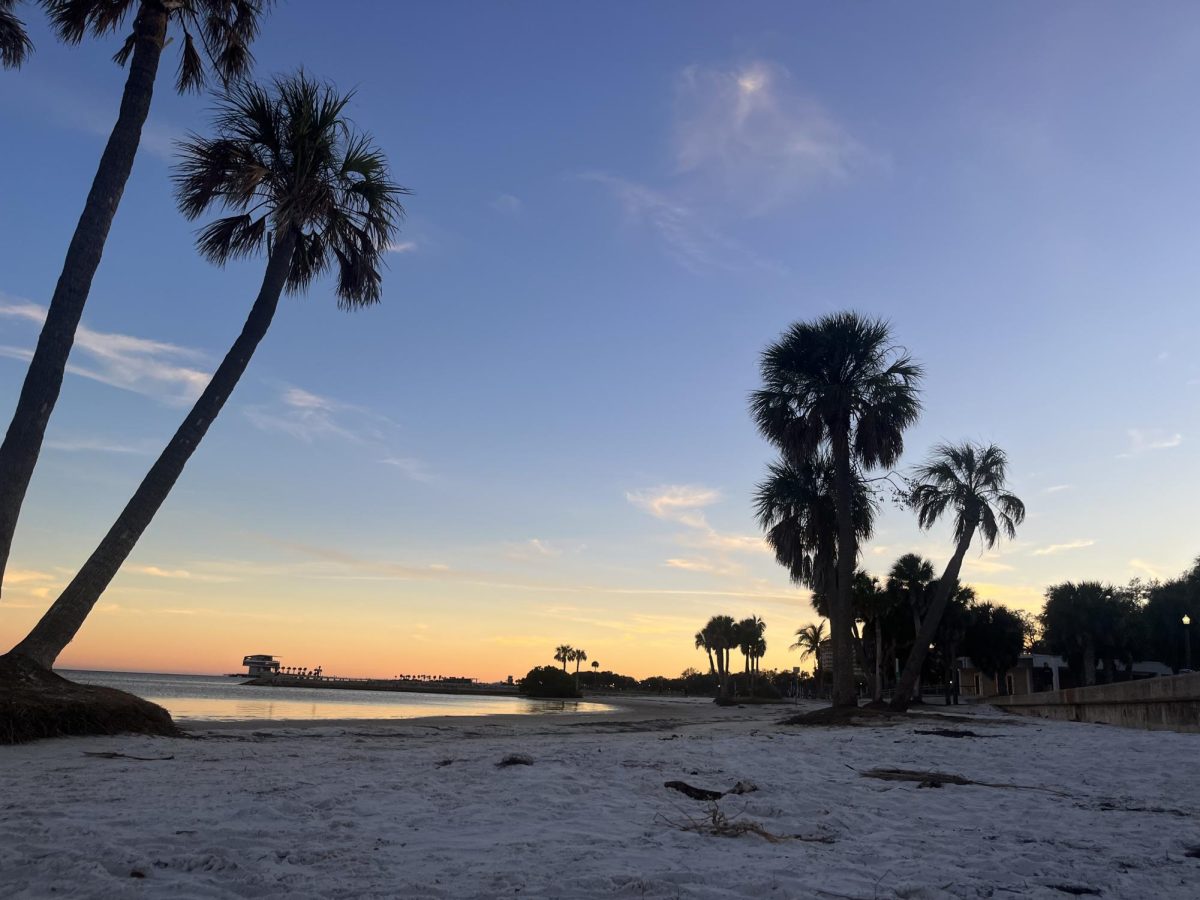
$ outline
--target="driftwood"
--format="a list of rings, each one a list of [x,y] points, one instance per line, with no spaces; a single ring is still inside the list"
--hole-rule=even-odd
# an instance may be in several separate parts
[[[738,837],[748,834],[756,835],[771,843],[780,843],[791,840],[828,844],[834,843],[834,838],[826,835],[784,835],[771,832],[754,822],[742,819],[738,816],[729,817],[713,802],[706,815],[698,818],[681,812],[682,821],[673,820],[660,815],[658,818],[665,823],[681,830],[712,836],[729,837]]]
[[[83,755],[91,757],[109,759],[125,759],[139,761],[167,761],[175,759],[174,755],[170,755],[161,757],[145,757],[129,755],[117,752],[107,751],[83,751]]]
[[[882,768],[869,770],[860,773],[862,776],[884,780],[914,782],[923,788],[939,788],[946,784],[957,785],[971,785],[998,788],[1041,791],[1063,797],[1070,797],[1070,794],[1045,787],[1004,783],[994,783],[977,781],[953,774],[899,769]]]
[[[516,753],[508,755],[495,764],[497,767],[526,766],[533,765],[533,759],[528,755]]]
[[[664,782],[664,787],[678,791],[696,800],[709,801],[715,801],[726,795],[740,795],[753,792],[758,790],[757,786],[747,781],[738,781],[733,788],[727,791],[717,791],[693,786],[681,781],[676,780]]]

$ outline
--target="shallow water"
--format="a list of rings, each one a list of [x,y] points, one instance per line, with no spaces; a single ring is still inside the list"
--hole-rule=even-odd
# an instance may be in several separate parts
[[[517,696],[485,696],[250,686],[243,684],[244,678],[212,676],[62,670],[60,674],[74,681],[117,688],[165,707],[177,721],[218,721],[376,719],[404,719],[425,716],[471,716],[505,714],[543,715],[547,714],[605,712],[612,708],[603,704],[577,701],[532,700]]]

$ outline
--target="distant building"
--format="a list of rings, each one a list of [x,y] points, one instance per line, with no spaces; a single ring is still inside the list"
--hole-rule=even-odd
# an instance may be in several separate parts
[[[242,664],[248,667],[248,674],[253,677],[268,675],[278,675],[281,664],[271,655],[259,654],[245,656]]]

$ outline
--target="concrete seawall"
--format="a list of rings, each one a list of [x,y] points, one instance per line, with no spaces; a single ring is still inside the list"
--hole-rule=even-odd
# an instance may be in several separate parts
[[[1134,728],[1188,732],[1200,732],[1200,672],[1181,675],[1155,678],[1017,696],[991,698],[993,704],[1011,713],[1062,720],[1108,724]]]

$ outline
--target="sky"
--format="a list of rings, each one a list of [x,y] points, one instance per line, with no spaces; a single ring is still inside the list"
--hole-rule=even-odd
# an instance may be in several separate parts
[[[642,677],[706,664],[691,637],[713,613],[767,620],[765,668],[798,666],[790,636],[816,614],[761,542],[750,499],[772,455],[746,414],[761,350],[792,322],[847,308],[890,320],[896,340],[925,366],[922,419],[906,436],[905,469],[941,440],[995,441],[1010,454],[1011,485],[1030,511],[1015,541],[969,553],[963,575],[983,598],[1036,611],[1046,586],[1062,580],[1173,577],[1195,557],[1200,239],[1200,13],[1192,3],[755,3],[349,2],[279,2],[254,49],[260,78],[303,68],[355,93],[349,114],[387,152],[396,180],[413,190],[377,308],[342,313],[327,282],[285,300],[249,370],[158,516],[59,663],[60,667],[224,673],[252,652],[342,675],[448,674],[497,679],[551,662],[554,646],[570,642],[606,668]],[[0,606],[0,645],[20,639],[102,537],[240,329],[263,274],[261,259],[215,268],[194,252],[194,228],[174,208],[169,182],[174,140],[205,128],[212,99],[170,91],[178,54],[168,45],[149,123],[96,279],[17,535]],[[0,72],[0,413],[7,417],[120,96],[123,72],[110,61],[119,39],[58,44],[35,6],[25,5],[37,51],[21,70]],[[910,550],[944,565],[951,550],[949,522],[920,533],[910,511],[886,507],[861,563],[877,576]]]

